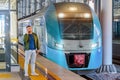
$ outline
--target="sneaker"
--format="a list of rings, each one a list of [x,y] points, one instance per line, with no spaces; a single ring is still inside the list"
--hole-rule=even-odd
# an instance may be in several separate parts
[[[28,75],[29,74],[25,74],[23,75],[27,77]]]
[[[40,74],[38,74],[34,72],[35,73],[31,73],[31,75],[38,76]]]

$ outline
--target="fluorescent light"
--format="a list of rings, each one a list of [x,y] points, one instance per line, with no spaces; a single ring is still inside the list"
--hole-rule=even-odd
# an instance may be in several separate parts
[[[76,11],[78,9],[75,7],[69,7],[69,10],[72,11]]]

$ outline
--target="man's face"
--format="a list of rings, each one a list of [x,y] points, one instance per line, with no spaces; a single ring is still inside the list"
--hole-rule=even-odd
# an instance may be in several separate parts
[[[27,31],[28,33],[32,33],[32,27],[27,27]]]

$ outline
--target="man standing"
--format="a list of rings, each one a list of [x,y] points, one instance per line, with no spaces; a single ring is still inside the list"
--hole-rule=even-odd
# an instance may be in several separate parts
[[[35,76],[39,75],[35,72],[35,66],[36,56],[36,52],[40,52],[39,48],[40,50],[40,47],[37,35],[33,32],[32,31],[32,27],[28,25],[26,28],[27,30],[27,32],[24,36],[24,43],[25,57],[24,69],[25,73],[24,76],[28,76],[28,65],[31,58],[31,75],[37,75]]]

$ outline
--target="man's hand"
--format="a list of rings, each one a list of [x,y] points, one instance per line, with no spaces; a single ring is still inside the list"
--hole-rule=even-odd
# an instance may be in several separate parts
[[[36,53],[39,54],[40,52],[40,50],[36,50]]]

